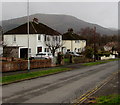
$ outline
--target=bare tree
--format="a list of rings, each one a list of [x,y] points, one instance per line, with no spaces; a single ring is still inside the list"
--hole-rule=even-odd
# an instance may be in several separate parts
[[[52,36],[50,39],[50,36],[47,36],[45,41],[45,45],[49,48],[53,56],[55,56],[55,54],[56,50],[62,47],[63,45],[62,40],[60,36]]]

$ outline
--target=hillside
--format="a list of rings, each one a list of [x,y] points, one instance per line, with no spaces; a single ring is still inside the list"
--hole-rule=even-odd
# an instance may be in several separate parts
[[[75,17],[67,15],[61,15],[45,14],[33,14],[35,15],[30,15],[30,20],[31,20],[35,17],[39,19],[39,22],[43,23],[56,30],[60,32],[61,33],[65,33],[68,29],[69,28],[73,28],[75,32],[79,32],[81,28],[89,27],[94,28],[92,27],[96,26],[97,32],[102,33],[100,34],[105,34],[109,35],[116,34],[116,31],[110,30],[112,29],[105,28],[96,24],[89,23],[81,20]],[[25,23],[26,21],[27,23],[27,17],[25,16],[26,17],[15,18],[17,19],[5,20],[3,22],[3,26],[4,32],[5,32],[18,26],[21,24]]]

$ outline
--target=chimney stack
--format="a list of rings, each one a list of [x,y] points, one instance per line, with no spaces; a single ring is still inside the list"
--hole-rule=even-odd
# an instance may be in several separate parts
[[[69,28],[68,31],[69,32],[73,33],[73,29],[71,28]]]
[[[39,20],[36,18],[34,18],[33,21],[34,22],[37,24],[39,24]]]

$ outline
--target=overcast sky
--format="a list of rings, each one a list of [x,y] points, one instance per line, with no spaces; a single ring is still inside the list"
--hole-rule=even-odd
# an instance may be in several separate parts
[[[116,2],[31,2],[29,3],[30,9],[30,14],[40,13],[51,14],[62,14],[71,15],[76,17],[82,20],[92,23],[98,24],[104,27],[111,28],[117,28],[118,26],[118,3]],[[2,3],[2,18],[3,20],[15,18],[25,16],[27,15],[27,3],[23,2],[16,2],[18,3],[13,2],[7,3],[9,2],[6,2]]]

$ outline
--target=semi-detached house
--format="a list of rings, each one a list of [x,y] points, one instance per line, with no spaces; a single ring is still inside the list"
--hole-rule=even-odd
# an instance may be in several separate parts
[[[72,28],[71,28],[67,30],[69,31],[65,33],[64,33],[62,37],[63,42],[63,46],[62,47],[63,53],[68,52],[66,51],[70,51],[80,53],[85,50],[86,44],[86,40],[82,38],[78,35],[75,33],[74,33]]]
[[[29,46],[29,52],[30,56],[36,56],[34,55],[40,52],[50,52],[49,48],[46,46],[46,42],[55,42],[55,41],[59,43],[62,43],[62,35],[60,33],[44,24],[38,22],[38,21],[35,17],[32,22],[31,20],[29,23],[29,37],[28,34],[28,23],[23,24],[13,29],[8,31],[9,32],[4,33],[4,45],[5,45],[3,53],[4,53],[4,56],[13,57],[22,58],[26,58],[28,55],[28,44]],[[58,49],[58,53],[60,50],[61,49]],[[29,42],[29,44],[27,43]],[[29,41],[28,40],[29,38]]]

